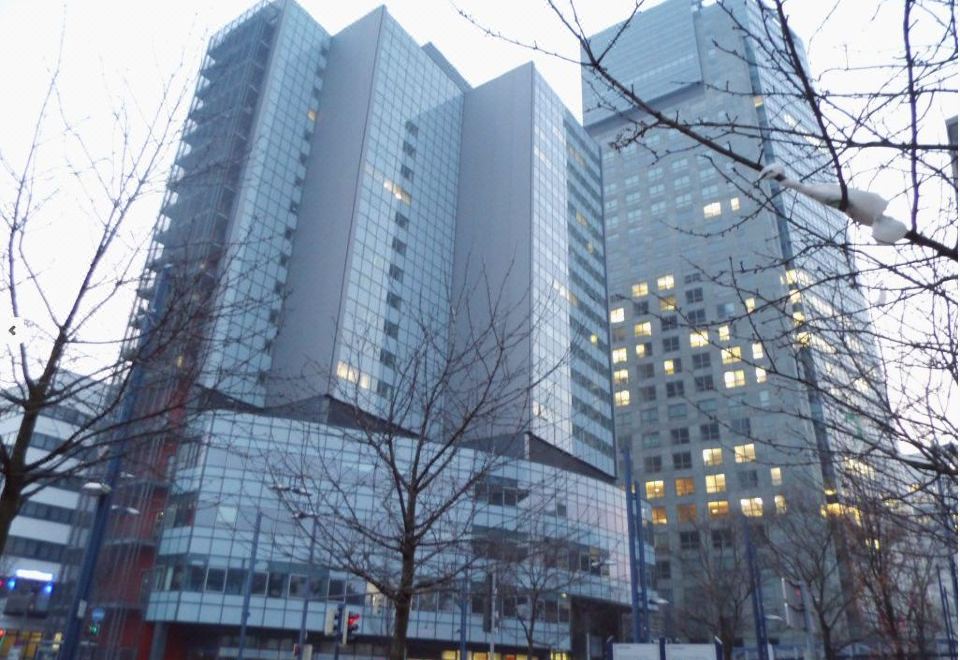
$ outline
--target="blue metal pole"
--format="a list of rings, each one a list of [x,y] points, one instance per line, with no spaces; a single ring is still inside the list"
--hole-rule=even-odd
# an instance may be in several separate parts
[[[83,621],[86,615],[95,571],[107,528],[113,495],[120,478],[124,446],[122,437],[110,449],[111,454],[104,477],[105,491],[98,496],[88,542],[83,558],[59,656],[60,660],[74,660],[78,653]],[[142,385],[145,370],[141,360],[137,359],[131,368],[130,375],[117,424],[116,434],[123,434],[127,432],[125,425],[131,421]],[[139,340],[139,349],[145,348],[153,329],[154,317],[164,304],[169,286],[169,265],[158,274],[156,294],[145,320],[144,329]]]
[[[644,636],[642,631],[640,613],[639,592],[638,588],[639,580],[637,556],[637,540],[636,519],[634,511],[634,498],[633,493],[635,486],[632,476],[632,460],[629,447],[624,445],[625,479],[629,550],[628,554],[631,584],[632,630],[633,641],[639,643]]]
[[[769,660],[767,636],[764,608],[762,594],[762,584],[751,534],[746,517],[742,519],[748,567],[752,589],[751,597],[754,616],[755,632],[758,649],[758,660]]]
[[[308,565],[311,576],[308,579],[306,592],[304,595],[304,601],[301,616],[300,628],[298,642],[300,649],[300,658],[303,654],[303,649],[306,643],[306,626],[310,598],[310,586],[312,579],[314,556],[315,542],[317,534],[317,517],[314,515],[312,523],[312,530],[309,548],[309,556]]]
[[[462,582],[461,591],[460,614],[460,651],[459,660],[467,660],[468,656],[467,641],[467,612],[469,597],[469,582],[465,577]]]
[[[255,570],[255,566],[262,519],[262,511],[258,510],[255,522],[253,538],[251,547],[250,562],[245,581],[242,611],[241,616],[241,626],[238,644],[237,660],[243,660],[247,629],[247,625],[250,612],[250,603],[252,591],[252,584]]]
[[[640,622],[641,628],[640,642],[644,643],[648,642],[650,637],[649,618],[649,600],[646,575],[646,556],[644,534],[644,526],[642,504],[639,490],[635,489],[633,493],[634,503],[634,511],[636,519],[635,527],[638,541],[638,547],[636,551],[639,557],[638,573],[639,581],[641,606],[640,610],[641,616]]]

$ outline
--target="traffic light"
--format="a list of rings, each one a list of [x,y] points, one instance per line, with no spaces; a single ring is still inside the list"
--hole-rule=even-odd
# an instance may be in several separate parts
[[[344,627],[341,639],[341,643],[344,644],[355,641],[356,636],[359,631],[360,627],[361,614],[356,612],[348,612],[347,617],[346,624]]]
[[[100,634],[101,625],[99,622],[93,622],[88,624],[87,631],[90,637],[96,637]]]
[[[344,629],[343,621],[345,605],[341,603],[334,608],[327,608],[324,630],[324,635],[340,639],[344,633]]]

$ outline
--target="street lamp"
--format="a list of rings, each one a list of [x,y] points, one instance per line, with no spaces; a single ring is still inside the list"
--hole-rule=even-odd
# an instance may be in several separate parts
[[[302,657],[307,635],[306,626],[310,597],[310,587],[312,576],[308,575],[301,616],[300,626],[298,638],[298,644],[300,651],[300,657]],[[312,518],[312,529],[310,538],[308,566],[312,573],[314,560],[314,551],[317,532],[317,523],[319,516],[298,510],[293,512],[292,516],[295,521],[300,521],[308,518]]]

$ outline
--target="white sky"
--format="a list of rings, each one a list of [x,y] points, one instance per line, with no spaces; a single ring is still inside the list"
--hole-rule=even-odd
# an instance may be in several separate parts
[[[251,6],[249,0],[74,0],[63,3],[46,0],[0,0],[0,153],[8,163],[19,167],[62,35],[63,51],[60,92],[65,113],[87,137],[92,152],[109,154],[113,120],[109,110],[124,100],[130,108],[148,109],[157,106],[160,82],[177,68],[193,83],[207,36]],[[457,14],[453,2],[446,0],[388,0],[387,8],[420,44],[431,40],[471,84],[478,85],[531,59],[575,115],[580,116],[580,80],[578,67],[487,37]],[[876,57],[879,48],[897,48],[899,24],[895,17],[868,30],[853,29],[867,1],[843,2],[843,11],[824,24],[824,16],[834,4],[832,0],[791,0],[793,29],[808,43],[812,68],[816,72],[843,58]],[[525,40],[536,40],[542,47],[576,57],[578,47],[539,0],[457,0],[458,5],[494,29]],[[44,271],[61,282],[64,301],[72,294],[69,283],[75,280],[77,267],[85,261],[92,217],[83,217],[68,205],[56,209],[34,249],[42,254]],[[333,34],[382,3],[374,0],[300,0],[317,21]],[[624,18],[632,4],[631,0],[581,0],[577,2],[585,28],[592,33]],[[131,245],[146,235],[158,211],[159,193],[137,208],[136,236],[130,236]],[[104,331],[114,336],[129,312],[130,297],[117,301],[99,321]],[[10,180],[0,178],[0,204],[10,199]],[[51,176],[52,182],[68,174],[58,169]],[[33,308],[24,314],[29,318],[42,313]],[[808,42],[819,28],[814,44]]]

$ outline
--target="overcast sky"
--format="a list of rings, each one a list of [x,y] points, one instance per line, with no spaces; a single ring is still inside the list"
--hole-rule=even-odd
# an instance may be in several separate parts
[[[246,0],[74,0],[63,3],[46,0],[0,0],[0,118],[0,153],[8,164],[19,165],[30,137],[33,122],[57,53],[62,52],[60,91],[64,113],[88,138],[92,151],[108,154],[114,120],[109,113],[122,102],[131,112],[145,111],[157,105],[161,81],[175,70],[193,84],[207,36],[251,6]],[[510,45],[483,34],[456,13],[455,3],[489,27],[523,40],[536,40],[541,47],[575,58],[578,46],[538,0],[387,0],[388,10],[420,44],[431,40],[472,85],[480,84],[532,59],[569,108],[580,117],[580,78],[578,66]],[[899,50],[899,20],[895,14],[876,22],[867,30],[858,25],[865,5],[881,13],[902,11],[893,3],[877,3],[866,0],[841,3],[841,10],[825,22],[833,0],[792,0],[788,5],[795,31],[807,42],[812,69],[817,72],[842,62],[871,61]],[[52,218],[42,243],[46,269],[61,276],[66,297],[73,274],[65,265],[78,260],[88,227],[67,208]],[[301,4],[331,33],[335,33],[381,4],[375,0],[301,0]],[[584,28],[593,33],[625,17],[633,3],[628,0],[582,0],[578,4]],[[159,194],[138,210],[139,237],[146,236],[158,210]],[[129,309],[129,298],[116,304],[104,327],[123,321]],[[942,133],[942,120],[930,129]],[[3,178],[0,186],[10,186],[9,178]],[[0,199],[10,199],[7,187]]]

